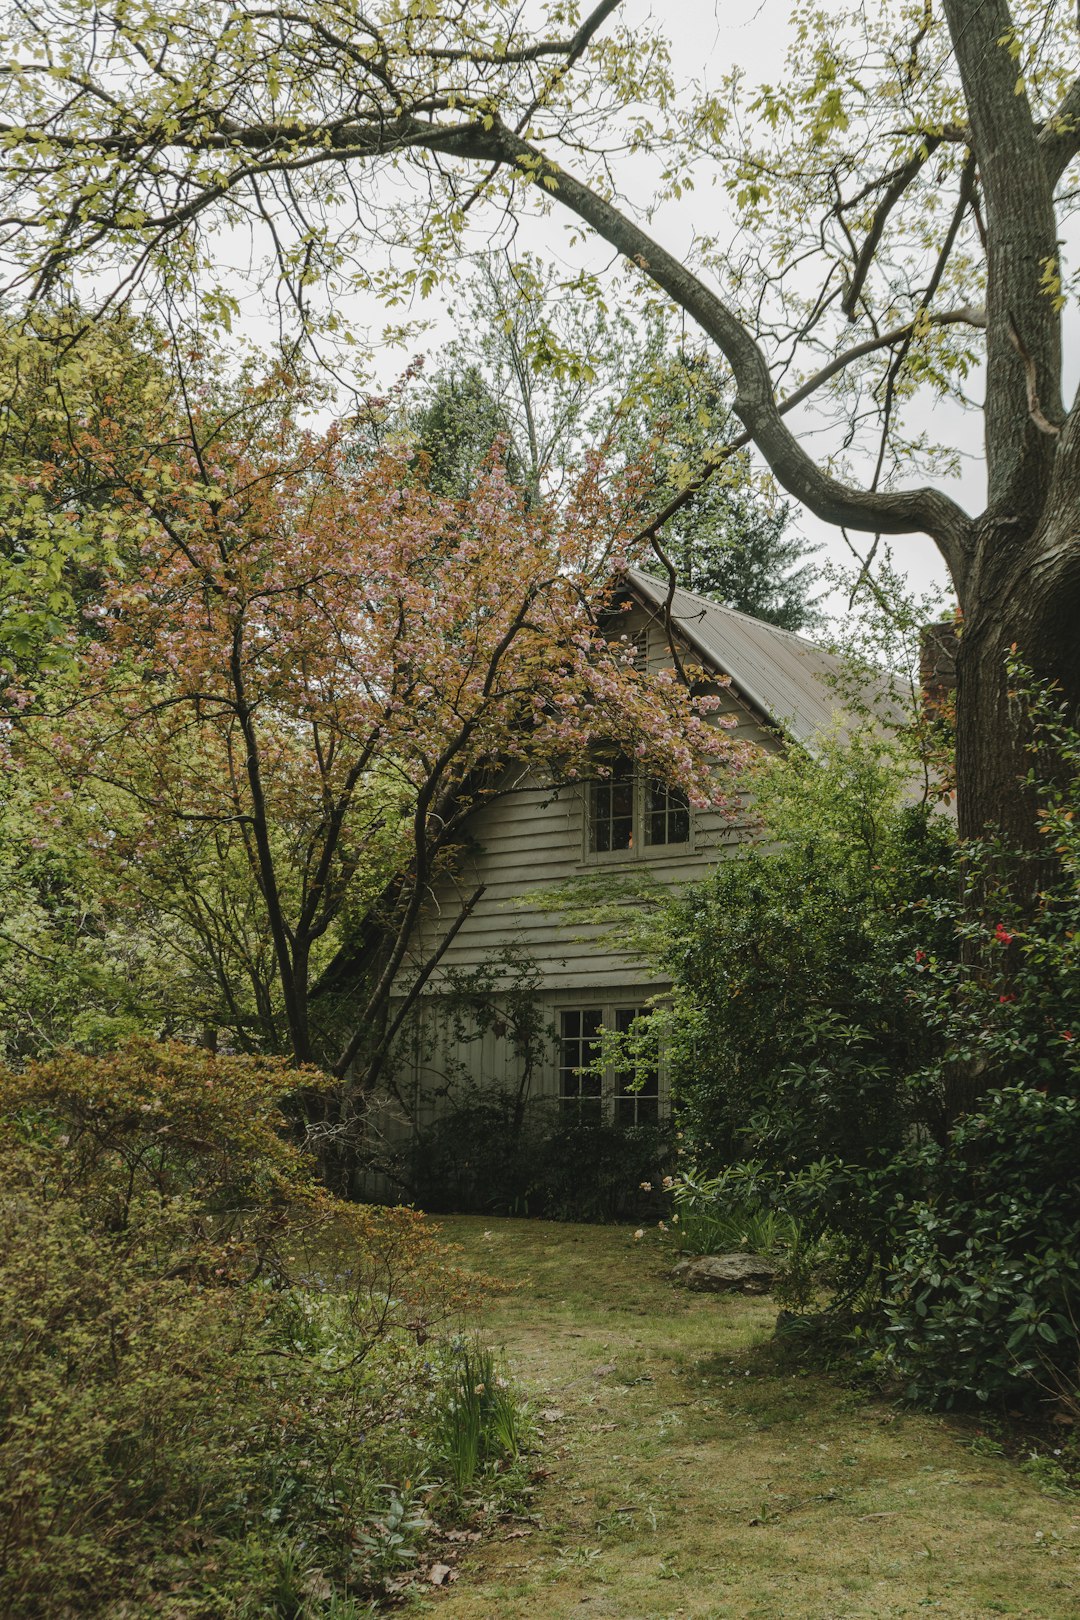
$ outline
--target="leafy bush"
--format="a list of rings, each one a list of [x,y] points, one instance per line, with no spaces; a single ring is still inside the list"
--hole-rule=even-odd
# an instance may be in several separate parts
[[[884,1363],[904,1379],[910,1396],[936,1404],[956,1401],[1033,1398],[1053,1391],[1075,1375],[1080,1314],[1080,1098],[1049,1095],[1031,1088],[1012,1088],[987,1095],[979,1111],[959,1122],[944,1146],[927,1146],[917,1159],[919,1196],[896,1200],[889,1213],[888,1233],[893,1259],[882,1302],[888,1337]]]
[[[1029,704],[1036,768],[1022,789],[1038,802],[1046,844],[1033,854],[982,841],[953,849],[947,826],[893,805],[864,758],[773,766],[769,828],[782,847],[732,861],[669,918],[664,958],[677,980],[671,1039],[698,1187],[721,1167],[717,1188],[736,1197],[736,1220],[788,1218],[797,1237],[787,1257],[786,1302],[845,1323],[873,1365],[903,1379],[910,1396],[931,1404],[1056,1401],[1075,1412],[1080,1390],[1080,971],[1080,737],[1066,722],[1053,694],[1017,672],[1017,701]],[[698,1197],[693,1218],[727,1219],[728,1211]],[[828,807],[810,806],[803,787],[815,779]]]
[[[675,1210],[672,1220],[676,1243],[681,1253],[700,1255],[744,1249],[750,1252],[770,1256],[786,1255],[797,1245],[800,1232],[788,1213],[770,1206],[760,1183],[760,1165],[730,1166],[714,1177],[697,1177],[688,1173],[669,1179]]]
[[[912,1126],[942,1133],[941,1095],[920,1076],[938,1048],[913,995],[917,949],[943,957],[955,946],[941,900],[951,885],[952,832],[943,818],[896,806],[894,776],[869,759],[846,760],[841,752],[820,764],[798,763],[792,803],[782,802],[768,831],[784,844],[778,849],[759,847],[721,863],[712,877],[670,908],[660,935],[659,960],[675,980],[674,1005],[658,1019],[666,1026],[674,1090],[694,1149],[706,1167],[748,1158],[786,1176],[826,1156],[857,1163],[899,1146]],[[830,818],[816,823],[804,805],[811,783],[830,803]],[[772,795],[780,798],[773,766]]]
[[[464,1280],[415,1212],[341,1205],[318,1187],[290,1125],[289,1093],[299,1077],[278,1064],[138,1041],[102,1062],[72,1053],[0,1080],[0,1162],[0,1542],[5,1548],[1,1609],[18,1620],[67,1615],[302,1616],[359,1614],[385,1574],[387,1503],[409,1498],[405,1482],[427,1477],[424,1497],[399,1516],[395,1559],[424,1535],[437,1502],[454,1503],[452,1474],[439,1474],[439,1415],[458,1386],[430,1336],[469,1296]]]
[[[394,1169],[409,1196],[427,1211],[473,1211],[566,1220],[599,1221],[634,1218],[659,1208],[658,1199],[642,1192],[641,1182],[658,1185],[674,1153],[674,1131],[668,1126],[569,1122],[557,1099],[536,1099],[521,1106],[516,1094],[491,1090],[473,1095],[418,1132],[408,1154]]]

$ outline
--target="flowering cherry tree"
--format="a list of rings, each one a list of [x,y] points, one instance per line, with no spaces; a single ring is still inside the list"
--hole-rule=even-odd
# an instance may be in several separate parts
[[[466,499],[436,498],[404,449],[359,455],[344,423],[319,432],[302,422],[296,388],[277,379],[251,389],[232,415],[204,400],[187,409],[185,428],[148,447],[111,439],[107,421],[80,445],[114,480],[118,517],[139,535],[139,564],[107,578],[81,664],[81,697],[60,725],[28,714],[26,734],[47,749],[98,815],[101,855],[121,883],[179,887],[228,997],[237,970],[261,985],[262,1040],[371,1085],[393,1038],[389,999],[434,880],[452,870],[468,813],[527,772],[558,780],[581,773],[597,740],[614,744],[700,803],[723,801],[723,771],[739,762],[740,746],[707,721],[714,700],[696,696],[673,674],[635,671],[632,645],[613,630],[614,586],[641,508],[633,477],[613,482],[594,461],[562,507],[528,504],[494,457]],[[363,981],[345,1026],[313,1030],[312,999],[344,963]],[[415,997],[480,895],[464,895],[429,959],[408,977]]]

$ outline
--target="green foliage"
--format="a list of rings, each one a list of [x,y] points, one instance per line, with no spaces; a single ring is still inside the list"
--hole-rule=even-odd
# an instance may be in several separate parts
[[[936,1126],[940,1102],[931,1089],[897,1086],[895,1075],[912,1073],[926,1061],[927,1035],[911,996],[916,928],[905,907],[929,919],[952,837],[945,822],[898,803],[899,762],[880,758],[871,748],[834,745],[819,758],[800,757],[769,766],[757,781],[765,836],[780,848],[757,847],[723,862],[705,884],[674,904],[662,929],[661,961],[676,981],[674,1009],[658,1016],[670,1031],[674,1087],[697,1150],[706,1165],[749,1157],[786,1176],[826,1155],[865,1163],[868,1154],[897,1146],[912,1124]]]
[[[84,613],[95,602],[103,566],[131,560],[137,546],[137,528],[120,513],[109,473],[71,450],[106,417],[128,435],[168,410],[171,389],[161,361],[161,338],[150,327],[120,313],[91,323],[77,304],[38,308],[21,323],[5,314],[0,323],[0,670],[16,683],[6,695],[17,700],[25,682],[69,663],[75,638],[89,632]]]
[[[1080,1313],[1080,1095],[1052,1095],[1028,1085],[990,1092],[977,1111],[958,1122],[945,1144],[926,1145],[908,1167],[913,1196],[896,1196],[887,1211],[887,1240],[893,1258],[881,1300],[886,1332],[878,1338],[883,1365],[902,1378],[909,1396],[933,1404],[1044,1399],[1076,1376]]]
[[[788,1213],[768,1206],[761,1191],[759,1164],[729,1165],[716,1176],[701,1176],[687,1171],[669,1181],[676,1213],[671,1218],[679,1251],[697,1255],[743,1250],[772,1257],[784,1258],[799,1244],[799,1230]]]
[[[910,1397],[929,1404],[1062,1402],[1067,1413],[1076,1410],[1080,1301],[1080,1067],[1075,1036],[1080,1032],[1080,841],[1076,813],[1080,743],[1055,694],[1016,668],[1016,702],[1028,708],[1034,765],[1024,790],[1037,800],[1045,844],[1032,856],[990,841],[954,847],[946,823],[895,807],[881,778],[854,752],[842,766],[777,765],[761,796],[765,823],[782,847],[727,864],[696,900],[676,911],[666,952],[678,978],[672,1034],[692,1149],[705,1168],[741,1159],[712,1184],[696,1179],[690,1190],[691,1221],[725,1215],[730,1194],[738,1219],[778,1214],[792,1222],[784,1301],[846,1324],[869,1365],[901,1381]],[[815,778],[833,793],[815,808],[805,789]]]
[[[458,1101],[414,1135],[408,1154],[392,1168],[412,1199],[426,1210],[527,1215],[559,1220],[602,1221],[633,1218],[655,1211],[658,1200],[642,1193],[642,1182],[658,1185],[674,1154],[673,1132],[669,1126],[578,1123],[568,1118],[557,1099],[534,1099],[522,1105],[517,1094],[492,1089]]]
[[[731,410],[730,395],[719,367],[707,357],[679,348],[656,362],[642,404],[640,449],[654,468],[656,507],[662,508],[694,482],[705,480],[691,501],[665,524],[660,541],[683,586],[745,613],[793,632],[821,626],[818,586],[822,575],[812,560],[817,548],[791,531],[791,504],[775,496],[772,486],[755,484],[748,459],[743,454],[720,459],[724,446],[740,436],[741,426]],[[658,572],[651,558],[646,565]]]
[[[427,458],[426,484],[436,495],[466,500],[497,445],[503,444],[508,478],[514,483],[525,482],[525,471],[512,444],[508,420],[479,368],[471,364],[460,372],[455,369],[439,370],[425,402],[413,415],[410,425],[420,453]]]
[[[523,1444],[523,1418],[518,1399],[507,1379],[500,1374],[493,1350],[476,1340],[460,1339],[449,1344],[443,1354],[443,1380],[436,1426],[437,1461],[457,1500],[462,1503],[474,1486],[482,1469],[514,1461]]]
[[[451,1510],[456,1488],[442,1449],[441,1417],[461,1381],[432,1338],[441,1319],[469,1299],[462,1277],[413,1211],[342,1206],[316,1186],[310,1159],[294,1139],[295,1087],[325,1087],[324,1078],[263,1061],[138,1042],[99,1062],[73,1053],[1,1079],[3,1190],[0,1201],[0,1534],[6,1552],[0,1607],[17,1620],[61,1614],[343,1617],[366,1611],[366,1599],[430,1532],[436,1502]]]

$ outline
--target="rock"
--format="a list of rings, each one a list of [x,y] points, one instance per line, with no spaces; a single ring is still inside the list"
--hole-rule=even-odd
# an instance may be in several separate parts
[[[673,1269],[673,1278],[684,1286],[697,1291],[726,1292],[731,1291],[752,1294],[769,1293],[778,1269],[762,1256],[744,1252],[735,1252],[722,1255],[688,1257],[679,1261]]]

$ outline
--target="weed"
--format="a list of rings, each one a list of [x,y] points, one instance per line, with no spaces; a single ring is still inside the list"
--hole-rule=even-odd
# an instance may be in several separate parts
[[[438,1396],[442,1403],[437,1422],[438,1459],[458,1504],[470,1491],[484,1467],[517,1460],[523,1446],[524,1413],[516,1392],[499,1370],[493,1350],[476,1340],[458,1339],[448,1348],[443,1384]]]

